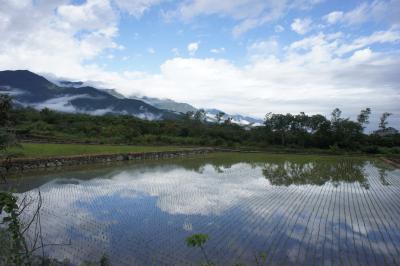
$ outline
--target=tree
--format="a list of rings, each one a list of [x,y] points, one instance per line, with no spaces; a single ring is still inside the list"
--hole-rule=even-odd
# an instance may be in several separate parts
[[[340,117],[342,113],[340,109],[336,108],[332,111],[331,120],[331,126],[332,136],[330,145],[336,145],[342,148],[347,148],[354,149],[358,147],[362,138],[362,134],[363,128],[361,123],[352,121],[348,118],[344,119]],[[363,114],[361,118],[362,122],[368,121],[370,111],[368,107],[367,109],[362,111]]]
[[[294,116],[295,128],[296,130],[305,131],[307,126],[309,117],[303,112],[300,112],[300,114]]]
[[[312,133],[314,133],[318,130],[322,128],[320,127],[324,124],[329,123],[325,116],[318,114],[311,116],[308,120],[308,126],[311,130]]]
[[[223,112],[219,112],[215,115],[218,125],[220,123],[222,119],[225,115],[225,113]]]
[[[15,136],[10,127],[11,127],[11,123],[10,114],[12,107],[12,102],[11,97],[7,96],[9,95],[0,94],[0,151],[4,150],[13,145],[16,144],[16,140]]]
[[[284,115],[282,114],[272,114],[269,119],[269,122],[273,131],[279,133],[281,138],[281,144],[285,146],[286,134],[289,129],[294,119],[293,115],[289,114]]]
[[[9,122],[10,112],[12,105],[11,97],[8,97],[10,96],[4,94],[0,94],[0,126],[3,127],[7,126],[8,122]]]
[[[388,124],[387,120],[390,115],[391,117],[392,113],[384,112],[380,118],[379,128],[382,130],[386,130],[386,128]]]
[[[336,108],[332,111],[331,116],[331,121],[332,123],[336,123],[336,122],[340,121],[342,112],[339,108]]]
[[[49,124],[53,124],[56,123],[58,118],[56,117],[58,116],[57,112],[54,111],[49,109],[50,108],[44,107],[40,112],[40,114],[44,121]]]
[[[360,111],[360,113],[357,117],[358,124],[359,123],[362,127],[365,124],[369,124],[369,117],[371,113],[371,109],[370,108],[366,108],[366,109]]]
[[[199,109],[199,110],[195,112],[194,116],[194,120],[201,122],[204,122],[206,118],[206,113],[204,109]]]
[[[358,123],[355,122],[348,119],[344,119],[340,121],[335,133],[335,142],[339,147],[346,148],[354,149],[358,148],[359,145],[362,140],[362,134],[363,130],[362,126]]]
[[[193,118],[194,114],[194,112],[193,111],[189,111],[185,113],[183,117],[185,121],[186,120],[187,121]]]
[[[309,126],[312,130],[312,142],[314,146],[321,148],[325,148],[329,147],[332,143],[332,136],[333,134],[332,129],[331,122],[323,116],[318,114],[319,115],[313,115],[310,120],[311,125]]]
[[[230,117],[228,117],[224,122],[225,125],[228,125],[232,124],[232,118]]]
[[[8,242],[3,246],[6,250],[6,257],[3,259],[0,253],[0,264],[4,263],[8,265],[31,265],[30,260],[33,251],[29,250],[23,234],[32,223],[28,224],[26,228],[23,228],[19,218],[23,211],[29,204],[26,197],[18,202],[18,198],[8,191],[0,191],[0,223],[1,227],[0,230],[5,230],[6,234],[2,241]],[[9,147],[16,144],[16,139],[11,127],[13,122],[11,118],[12,103],[12,99],[7,95],[0,94],[0,151],[4,151]],[[0,173],[6,182],[6,173]],[[37,217],[36,214],[32,221]],[[37,247],[34,246],[33,249]]]

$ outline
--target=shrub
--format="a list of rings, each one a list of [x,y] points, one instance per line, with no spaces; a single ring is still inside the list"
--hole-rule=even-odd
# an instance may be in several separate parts
[[[373,145],[371,146],[367,146],[363,148],[362,149],[363,152],[370,154],[378,154],[379,152],[379,148],[377,146]]]

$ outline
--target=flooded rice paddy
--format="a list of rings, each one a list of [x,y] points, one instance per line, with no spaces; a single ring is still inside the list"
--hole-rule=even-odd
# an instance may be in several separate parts
[[[196,233],[208,234],[209,238],[204,247],[210,260],[216,265],[257,265],[255,257],[260,253],[265,260],[259,260],[259,265],[400,265],[400,172],[379,161],[358,158],[295,156],[256,154],[230,154],[226,153],[186,159],[146,162],[95,169],[89,169],[60,173],[51,173],[25,177],[18,187],[19,194],[35,197],[40,188],[43,200],[41,219],[45,243],[70,243],[70,245],[50,246],[45,249],[47,255],[62,260],[66,258],[73,264],[78,265],[86,260],[97,261],[105,253],[112,265],[197,265],[205,260],[199,249],[186,247],[185,238]]]

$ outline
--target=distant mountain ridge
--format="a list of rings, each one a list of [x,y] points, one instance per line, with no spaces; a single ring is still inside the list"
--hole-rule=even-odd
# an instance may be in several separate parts
[[[212,122],[216,122],[216,115],[221,112],[226,114],[222,117],[222,120],[226,120],[226,119],[230,118],[232,123],[233,123],[244,126],[260,126],[265,122],[261,119],[259,119],[247,116],[239,115],[240,114],[233,115],[227,114],[224,112],[220,110],[216,109],[205,109],[207,119]]]
[[[164,109],[178,113],[197,112],[197,109],[191,105],[190,104],[177,102],[170,99],[162,99],[143,96],[144,97],[130,97],[133,99],[141,100],[156,107],[160,109]]]
[[[65,87],[80,87],[84,86],[84,83],[80,81],[75,82],[63,80],[61,80],[60,82],[59,80],[59,85]]]
[[[153,97],[141,96],[136,96],[126,97],[113,89],[96,88],[91,86],[87,86],[85,82],[79,81],[58,80],[52,79],[52,82],[42,76],[36,74],[27,70],[19,70],[13,71],[8,70],[4,71],[0,71],[0,93],[8,94],[12,96],[16,104],[23,106],[29,106],[38,109],[48,108],[64,112],[79,113],[86,113],[94,115],[100,115],[109,113],[113,114],[132,115],[144,119],[152,120],[169,119],[176,119],[181,114],[189,112],[195,112],[200,110],[189,104],[179,102],[169,99],[161,99]],[[264,122],[260,119],[254,118],[247,116],[226,114],[221,118],[224,120],[230,118],[232,123],[244,126],[258,126]],[[207,122],[217,122],[216,114],[223,111],[216,109],[205,109]]]
[[[165,119],[174,119],[178,117],[175,113],[157,108],[143,101],[124,98],[122,99],[112,95],[108,92],[89,86],[68,86],[70,87],[59,86],[53,83],[41,76],[26,70],[8,71],[0,71],[0,93],[10,94],[16,103],[23,106],[30,106],[39,109],[47,108],[65,112],[69,112],[86,113],[96,115],[106,114],[107,113],[132,115],[144,119],[152,120]],[[63,84],[67,85],[79,85],[64,80]]]
[[[248,116],[244,116],[239,114],[232,115],[217,109],[205,109],[206,117],[207,122],[217,123],[216,115],[221,112],[225,113],[221,120],[226,120],[230,118],[232,123],[244,126],[260,126],[265,122],[261,119]],[[145,97],[132,97],[132,98],[144,101],[158,108],[167,110],[179,113],[195,112],[202,108],[198,109],[189,104],[177,102],[170,99],[161,99],[148,97],[144,96]]]
[[[158,108],[167,110],[179,113],[195,112],[202,108],[198,109],[189,104],[185,103],[177,102],[173,100],[169,99],[165,99],[153,98],[144,96],[142,97],[131,97],[135,99],[141,100]],[[230,118],[232,123],[244,126],[260,126],[265,122],[261,119],[253,118],[254,117],[245,116],[238,114],[233,115],[229,114],[217,109],[205,109],[206,115],[206,120],[213,123],[217,122],[216,115],[221,112],[225,113],[221,120],[225,120]]]

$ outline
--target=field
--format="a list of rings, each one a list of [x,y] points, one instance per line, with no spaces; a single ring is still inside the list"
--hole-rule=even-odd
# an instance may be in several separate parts
[[[98,261],[104,253],[112,265],[202,265],[203,260],[201,250],[188,247],[185,242],[186,238],[194,233],[208,234],[209,238],[203,248],[213,265],[268,265],[400,265],[400,211],[400,172],[380,161],[357,157],[294,155],[255,153],[212,153],[206,156],[168,160],[156,160],[145,163],[122,164],[113,166],[79,169],[68,171],[44,172],[16,181],[18,198],[35,198],[40,187],[43,203],[40,216],[44,242],[72,243],[70,245],[46,247],[46,252],[60,261],[66,258],[74,265],[81,265],[85,260]],[[24,213],[25,221],[29,221],[35,208],[30,208]],[[262,260],[262,264],[254,261],[258,253]]]
[[[16,157],[31,158],[63,156],[85,155],[90,154],[113,154],[117,153],[140,152],[147,152],[166,151],[181,150],[186,148],[181,147],[171,146],[142,146],[120,145],[100,145],[78,144],[56,144],[28,143],[24,143],[19,146],[21,147],[16,147],[9,149],[9,153],[16,155]]]

